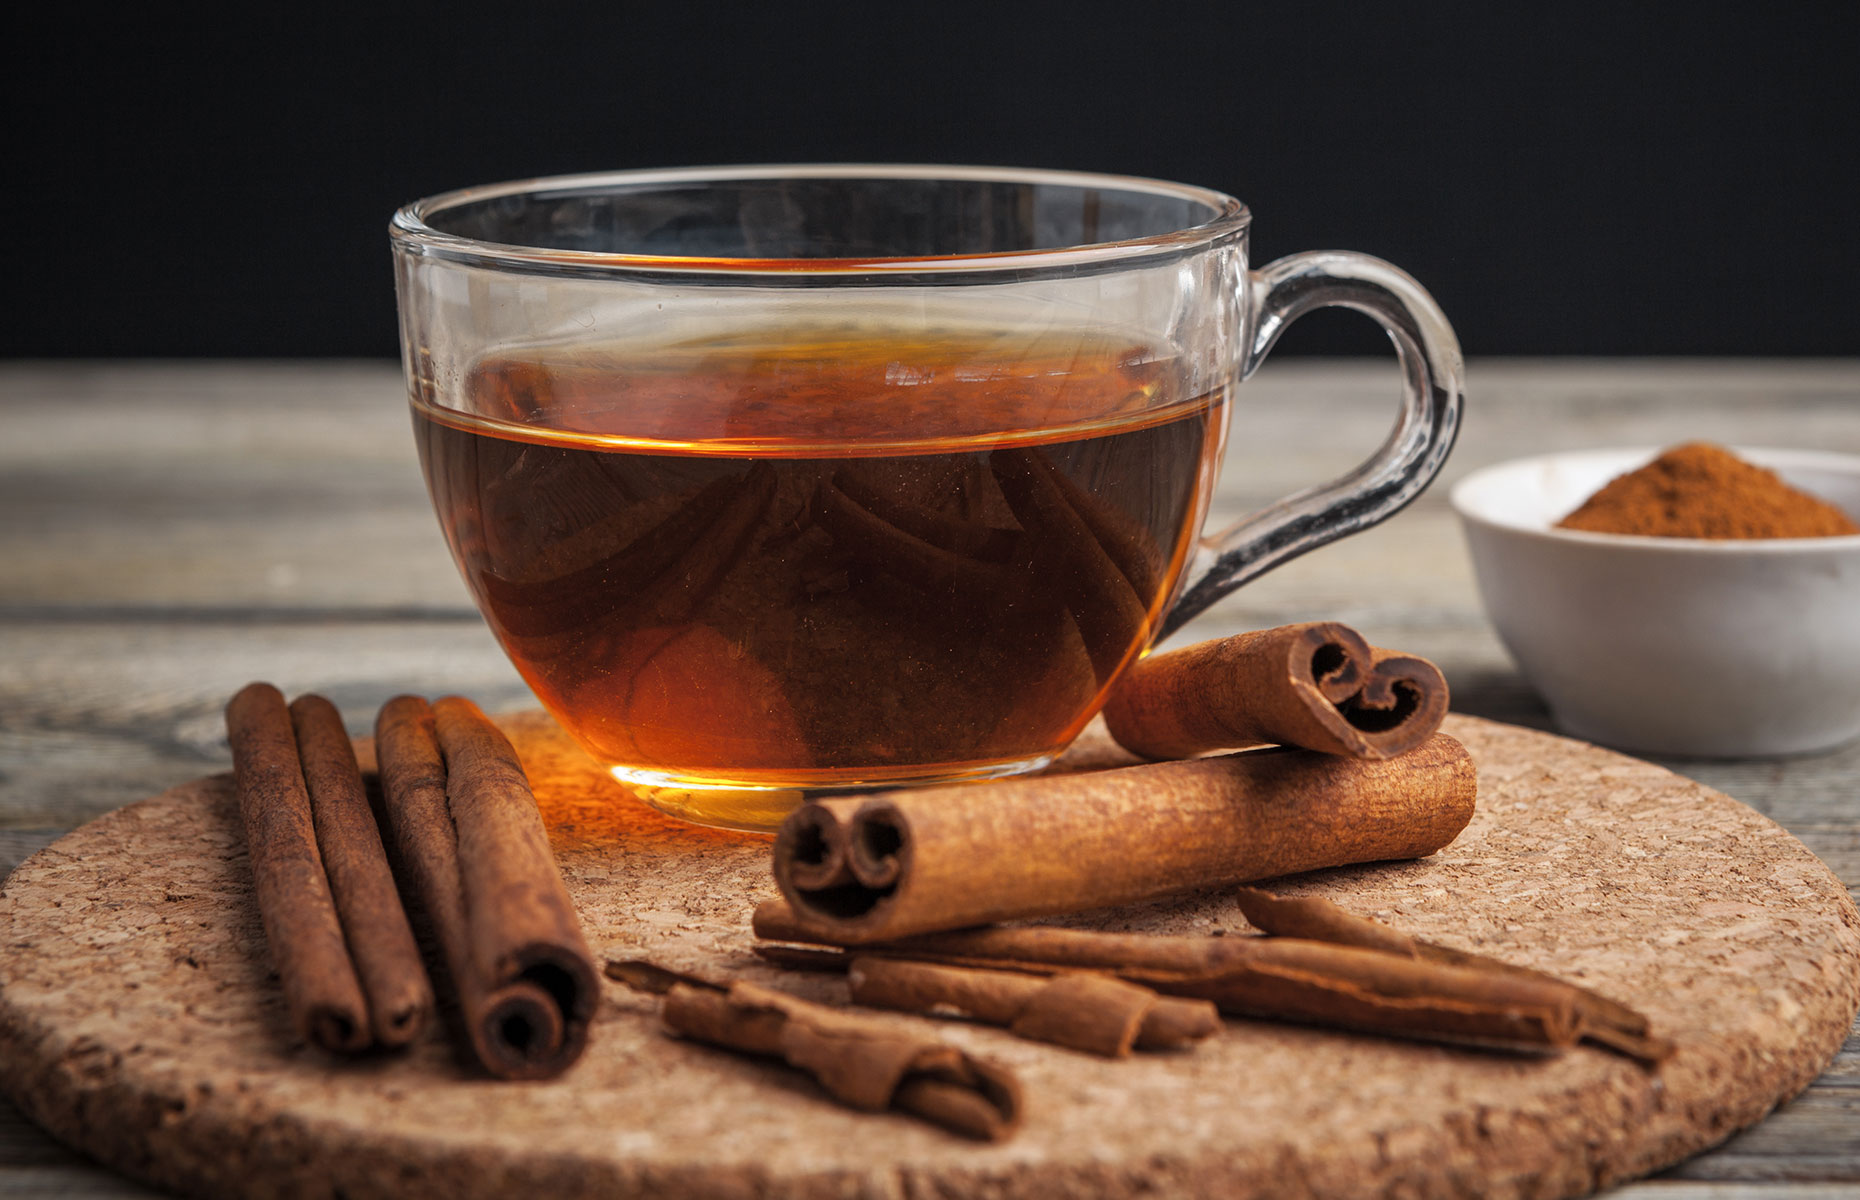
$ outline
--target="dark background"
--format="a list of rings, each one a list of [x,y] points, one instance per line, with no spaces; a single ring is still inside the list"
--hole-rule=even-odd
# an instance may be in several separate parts
[[[1860,243],[1854,213],[1860,134],[1860,4],[1439,4],[803,5],[459,3],[442,6],[63,7],[15,13],[7,55],[4,356],[389,355],[396,351],[386,219],[399,203],[451,187],[540,174],[699,163],[858,160],[1016,164],[1154,175],[1228,190],[1254,209],[1256,261],[1301,249],[1351,247],[1397,261],[1436,293],[1470,354],[1841,355],[1860,353]],[[1383,353],[1386,344],[1361,317],[1320,313],[1287,336],[1282,353]]]

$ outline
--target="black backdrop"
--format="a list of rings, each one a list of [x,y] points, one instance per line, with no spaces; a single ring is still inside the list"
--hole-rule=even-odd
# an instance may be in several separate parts
[[[15,7],[6,53],[5,296],[0,355],[387,355],[396,351],[386,217],[416,195],[504,178],[610,168],[750,161],[907,161],[1018,164],[1156,175],[1233,191],[1254,208],[1257,260],[1300,249],[1351,247],[1395,260],[1435,291],[1471,354],[1860,354],[1860,241],[1853,214],[1860,143],[1860,3],[1641,3],[991,4],[478,3],[438,6],[93,6]],[[1322,313],[1286,337],[1288,352],[1379,352],[1384,344],[1362,317]]]

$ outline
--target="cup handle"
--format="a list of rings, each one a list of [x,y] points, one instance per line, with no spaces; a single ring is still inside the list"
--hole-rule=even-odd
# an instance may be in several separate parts
[[[1401,417],[1378,452],[1351,472],[1327,484],[1299,492],[1200,540],[1182,592],[1163,622],[1159,640],[1244,583],[1301,554],[1381,522],[1401,510],[1424,490],[1445,462],[1457,435],[1464,389],[1464,366],[1457,338],[1436,302],[1411,276],[1383,260],[1354,252],[1318,251],[1284,257],[1246,276],[1254,319],[1240,378],[1250,377],[1290,322],[1316,308],[1338,306],[1363,311],[1383,326],[1395,346],[1402,379]]]

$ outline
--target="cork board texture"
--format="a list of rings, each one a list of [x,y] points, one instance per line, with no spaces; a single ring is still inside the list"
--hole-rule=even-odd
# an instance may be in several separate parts
[[[1286,893],[1319,892],[1422,938],[1558,973],[1641,1007],[1680,1050],[1655,1073],[1588,1047],[1551,1058],[1521,1058],[1237,1020],[1195,1051],[1108,1062],[956,1022],[924,1022],[964,1048],[1013,1066],[1026,1086],[1027,1125],[1006,1145],[978,1146],[906,1118],[844,1111],[787,1068],[684,1043],[661,1033],[653,1001],[608,984],[588,1055],[558,1081],[498,1084],[471,1075],[440,1031],[403,1054],[340,1064],[293,1040],[268,969],[228,775],[199,780],[101,817],[31,858],[0,891],[0,1086],[53,1134],[125,1173],[188,1193],[248,1196],[993,1196],[1573,1196],[1657,1169],[1728,1137],[1807,1084],[1836,1050],[1860,1001],[1860,919],[1839,880],[1785,831],[1741,804],[1657,767],[1565,739],[1470,718],[1450,720],[1481,769],[1479,813],[1455,844],[1429,860],[1323,872],[1276,885]],[[843,981],[771,971],[749,955],[748,912],[772,890],[765,839],[688,827],[633,802],[538,713],[505,720],[531,772],[565,874],[597,956],[650,955],[672,967],[738,974],[823,999],[843,1000]],[[1072,918],[1080,926],[1209,934],[1246,930],[1229,896],[1212,895]]]

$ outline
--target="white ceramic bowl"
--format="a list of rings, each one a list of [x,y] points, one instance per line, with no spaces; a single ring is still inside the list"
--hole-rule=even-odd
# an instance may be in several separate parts
[[[1477,471],[1454,487],[1450,501],[1460,516],[1487,613],[1527,679],[1542,693],[1559,725],[1574,736],[1630,750],[1671,755],[1722,757],[1786,755],[1827,749],[1860,735],[1860,537],[1725,541],[1627,536],[1560,530],[1553,525],[1606,482],[1653,459],[1656,448],[1572,452],[1513,461]],[[1736,448],[1734,452],[1854,514],[1860,514],[1860,455]]]

